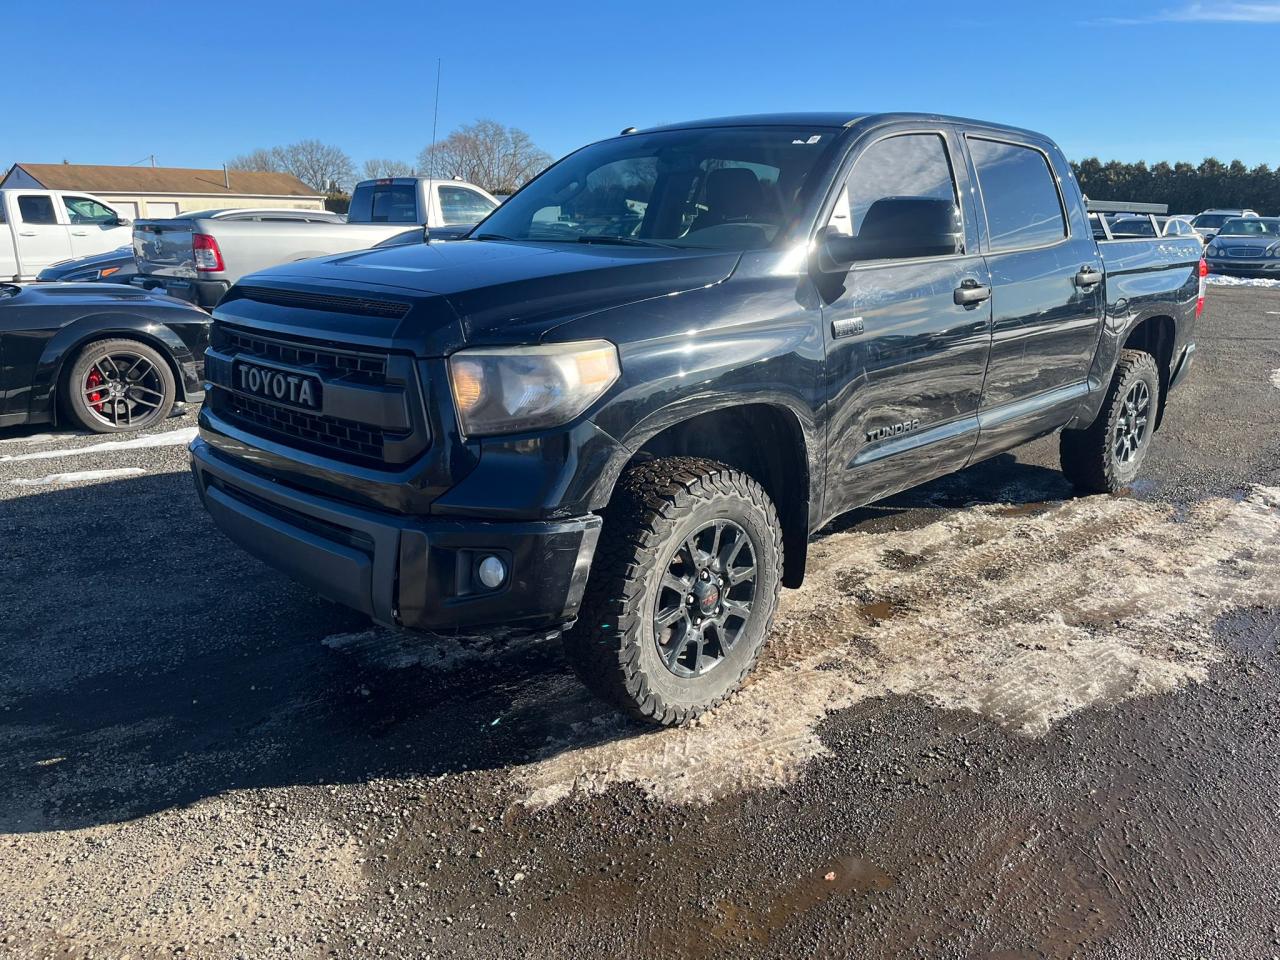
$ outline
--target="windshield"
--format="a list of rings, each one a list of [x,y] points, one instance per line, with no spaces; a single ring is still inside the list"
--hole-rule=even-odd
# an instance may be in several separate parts
[[[1236,216],[1232,214],[1203,214],[1198,216],[1192,221],[1192,225],[1197,228],[1202,227],[1212,229],[1220,228],[1226,222]]]
[[[737,250],[765,248],[784,231],[814,188],[812,175],[840,132],[830,128],[748,127],[740,128],[704,128],[629,135],[583,148],[544,173],[494,211],[471,236],[477,239],[609,243]]]
[[[1231,236],[1235,235],[1244,236],[1280,236],[1280,219],[1240,218],[1231,220],[1225,224],[1219,232],[1219,236]]]

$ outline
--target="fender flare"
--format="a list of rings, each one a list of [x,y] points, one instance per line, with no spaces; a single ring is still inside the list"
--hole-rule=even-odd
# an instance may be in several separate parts
[[[184,399],[186,392],[182,370],[184,364],[191,364],[194,359],[184,342],[164,324],[134,314],[108,311],[84,316],[61,328],[46,344],[33,372],[31,391],[31,413],[46,410],[57,417],[56,393],[65,364],[74,357],[85,344],[97,340],[117,338],[138,340],[158,350],[169,365],[179,392],[178,400]]]

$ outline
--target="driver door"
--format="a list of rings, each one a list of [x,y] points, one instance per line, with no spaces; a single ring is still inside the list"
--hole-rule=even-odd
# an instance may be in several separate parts
[[[977,416],[991,340],[990,279],[979,244],[964,155],[952,128],[873,130],[856,150],[847,178],[827,218],[827,230],[842,239],[852,261],[844,271],[832,263],[815,281],[823,293],[828,407],[828,513],[842,512],[965,466],[977,440]]]

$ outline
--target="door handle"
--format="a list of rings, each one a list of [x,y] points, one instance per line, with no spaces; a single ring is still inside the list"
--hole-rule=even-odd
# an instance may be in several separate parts
[[[19,234],[20,236],[29,237],[34,237],[38,235],[36,231],[20,231]]]
[[[991,286],[978,283],[976,279],[966,278],[954,292],[953,296],[955,304],[968,306],[980,303],[991,297]]]
[[[87,236],[87,231],[72,231],[72,236],[81,236],[79,237]]]
[[[1103,277],[1102,272],[1088,265],[1084,265],[1074,276],[1074,282],[1077,287],[1085,288],[1096,285],[1102,281]]]

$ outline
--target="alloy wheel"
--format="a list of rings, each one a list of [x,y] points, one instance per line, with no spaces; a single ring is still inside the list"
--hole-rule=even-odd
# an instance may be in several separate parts
[[[83,400],[88,411],[93,418],[113,427],[130,426],[144,421],[153,415],[165,403],[164,382],[160,372],[150,358],[123,350],[110,353],[96,360],[86,375],[81,386]]]
[[[1125,395],[1120,413],[1117,419],[1113,440],[1113,452],[1117,463],[1127,465],[1133,462],[1147,439],[1151,401],[1151,394],[1147,383],[1142,380],[1136,380]]]
[[[670,672],[684,679],[704,675],[722,663],[748,625],[752,610],[757,574],[754,544],[743,527],[729,519],[715,519],[698,528],[679,544],[663,570],[653,619],[654,637],[661,660]]]

